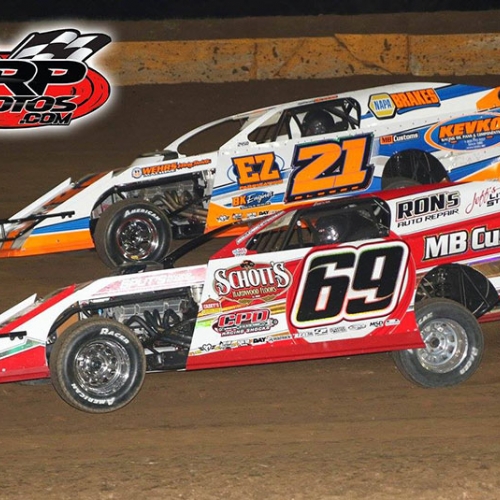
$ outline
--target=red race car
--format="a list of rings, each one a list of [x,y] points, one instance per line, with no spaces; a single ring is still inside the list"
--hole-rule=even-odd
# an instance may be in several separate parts
[[[493,312],[499,301],[500,277],[500,184],[493,182],[455,184],[447,183],[412,187],[287,209],[262,220],[213,254],[207,264],[188,267],[173,267],[186,251],[198,249],[212,234],[188,242],[161,263],[142,263],[122,267],[119,274],[62,289],[41,300],[31,297],[0,316],[0,381],[7,382],[51,377],[56,392],[67,402],[78,409],[96,413],[113,411],[129,403],[140,390],[146,372],[224,367],[391,351],[397,366],[409,380],[426,387],[450,386],[468,379],[479,365],[483,350],[483,337],[477,318]]]

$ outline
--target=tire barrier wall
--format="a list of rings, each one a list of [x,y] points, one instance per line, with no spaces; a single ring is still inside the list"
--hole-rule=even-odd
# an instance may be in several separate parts
[[[139,84],[201,82],[209,83],[277,79],[304,79],[348,77],[355,75],[411,75],[420,77],[437,76],[490,75],[500,73],[500,33],[479,33],[474,34],[411,35],[407,34],[339,34],[325,37],[191,40],[183,41],[143,41],[113,42],[101,55],[100,64],[106,71],[114,85],[134,85]]]
[[[495,75],[500,73],[500,9],[480,12],[451,12],[403,13],[345,16],[333,15],[296,17],[292,16],[226,19],[156,20],[82,22],[70,19],[57,22],[57,28],[80,27],[82,31],[102,32],[111,35],[113,42],[92,58],[114,85],[240,82],[254,80],[287,79],[327,79],[357,75],[433,77],[480,75]],[[3,44],[13,47],[25,33],[55,29],[55,25],[40,22],[0,23]]]

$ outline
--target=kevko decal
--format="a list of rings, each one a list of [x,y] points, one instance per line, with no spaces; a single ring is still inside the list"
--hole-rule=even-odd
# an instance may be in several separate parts
[[[480,115],[465,116],[437,124],[428,130],[425,137],[426,142],[435,147],[442,149],[447,149],[457,151],[466,151],[486,148],[497,145],[500,141],[500,115],[491,113],[478,114]]]
[[[5,129],[31,128],[53,126],[68,126],[76,119],[86,116],[101,107],[110,97],[110,85],[103,76],[87,64],[88,59],[112,41],[107,34],[97,33],[84,34],[74,29],[60,29],[45,32],[33,32],[28,35],[10,52],[0,52],[0,128]]]

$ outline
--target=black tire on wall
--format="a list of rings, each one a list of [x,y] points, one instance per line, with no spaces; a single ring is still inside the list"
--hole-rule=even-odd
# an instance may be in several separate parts
[[[113,320],[100,318],[93,318],[80,321],[69,327],[56,342],[50,356],[50,370],[52,383],[57,392],[66,403],[80,410],[92,413],[107,413],[121,408],[129,403],[137,394],[141,388],[145,377],[146,363],[143,348],[135,333],[120,323]]]
[[[405,377],[416,384],[425,387],[442,387],[456,385],[465,381],[476,371],[480,364],[484,349],[484,340],[481,328],[473,314],[460,304],[449,299],[437,298],[431,298],[417,303],[415,308],[416,320],[427,347],[420,349],[394,351],[392,355],[396,365]]]
[[[117,202],[104,211],[97,222],[93,237],[96,250],[100,258],[108,267],[113,268],[125,263],[144,261],[161,261],[168,253],[172,239],[172,233],[170,223],[166,214],[158,207],[147,201],[132,199],[128,199]]]

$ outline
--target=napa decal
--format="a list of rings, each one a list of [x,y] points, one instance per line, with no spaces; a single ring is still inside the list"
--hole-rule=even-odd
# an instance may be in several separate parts
[[[393,101],[388,93],[378,93],[370,96],[368,106],[371,111],[376,118],[380,119],[384,119],[391,118],[395,115],[396,111],[396,107]]]
[[[397,114],[401,114],[418,109],[432,107],[440,106],[440,99],[436,92],[433,88],[426,88],[417,90],[394,93],[384,93],[374,94],[370,96],[368,106],[374,116],[378,119],[385,119],[392,118]]]
[[[476,115],[457,118],[446,122],[439,123],[429,129],[425,136],[426,142],[432,146],[442,149],[446,149],[456,151],[466,151],[486,148],[494,146],[500,143],[500,114],[486,113],[484,114]]]

